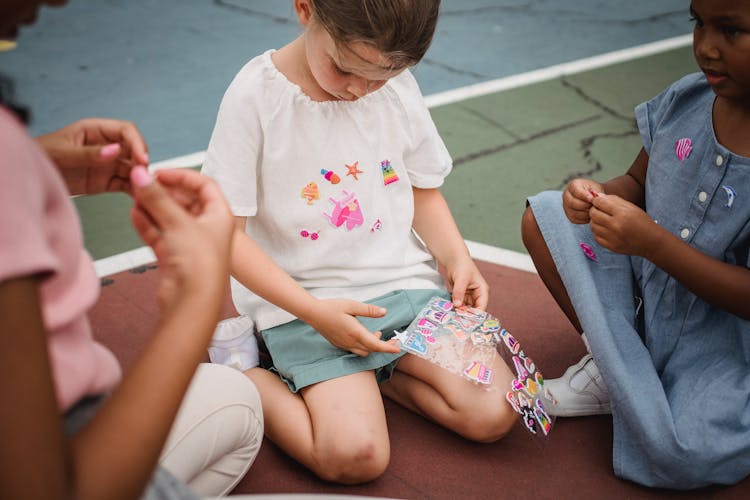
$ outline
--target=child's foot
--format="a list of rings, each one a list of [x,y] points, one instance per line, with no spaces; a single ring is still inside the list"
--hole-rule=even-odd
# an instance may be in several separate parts
[[[215,330],[211,343],[208,348],[210,360],[214,363],[226,365],[242,371],[259,366],[259,355],[257,342],[254,335],[254,325],[252,319],[244,315],[220,321]]]
[[[546,406],[550,415],[568,417],[603,414],[611,413],[610,406],[610,400],[607,389],[591,354],[586,354],[578,363],[569,367],[560,378],[545,380],[544,385],[556,400],[556,404]]]

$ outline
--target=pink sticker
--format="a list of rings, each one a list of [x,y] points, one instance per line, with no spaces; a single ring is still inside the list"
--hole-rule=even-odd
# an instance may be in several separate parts
[[[684,161],[690,155],[692,148],[692,142],[690,138],[682,138],[676,141],[675,147],[675,151],[677,156],[680,161]]]
[[[593,261],[598,262],[598,259],[592,247],[584,243],[580,243],[580,247],[586,257]]]
[[[355,194],[343,190],[341,198],[337,199],[330,197],[329,201],[335,205],[330,215],[326,213],[322,214],[335,226],[340,227],[345,224],[346,229],[350,230],[363,224],[364,218],[358,201]]]
[[[304,238],[309,238],[314,241],[318,239],[319,237],[320,230],[312,232],[304,229],[300,231],[300,235]]]

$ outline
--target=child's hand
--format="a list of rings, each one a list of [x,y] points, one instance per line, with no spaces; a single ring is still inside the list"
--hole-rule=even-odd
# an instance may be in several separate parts
[[[373,352],[382,352],[399,353],[400,349],[393,340],[388,342],[380,340],[381,332],[370,333],[354,316],[381,317],[386,314],[386,310],[380,307],[355,301],[343,299],[320,300],[316,306],[320,308],[314,319],[306,321],[333,345],[339,348],[364,357]]]
[[[465,258],[446,266],[446,277],[451,294],[454,306],[466,305],[484,310],[487,306],[489,294],[489,286],[479,271],[474,262],[471,258]]]
[[[603,186],[595,181],[585,179],[575,179],[569,182],[563,194],[563,208],[566,215],[571,222],[575,224],[585,224],[590,222],[589,211],[592,205],[592,200],[599,194],[603,193]]]
[[[146,143],[135,125],[127,121],[97,118],[87,118],[70,124],[63,128],[36,138],[38,143],[57,166],[64,179],[71,194],[92,194],[111,191],[130,191],[129,172],[134,165],[148,165],[149,160]]]
[[[599,195],[592,202],[593,206],[590,212],[590,227],[596,240],[601,246],[617,253],[647,257],[651,250],[656,246],[664,230],[643,210],[638,206],[615,195]]]
[[[194,171],[183,169],[159,171],[158,182],[153,181],[144,167],[139,166],[133,168],[130,176],[136,202],[131,212],[131,219],[134,227],[144,242],[152,248],[160,264],[160,276],[159,299],[162,309],[166,311],[182,300],[195,299],[219,307],[224,295],[229,272],[229,255],[233,230],[233,217],[217,185],[209,178]],[[169,192],[180,192],[180,199],[176,200]]]

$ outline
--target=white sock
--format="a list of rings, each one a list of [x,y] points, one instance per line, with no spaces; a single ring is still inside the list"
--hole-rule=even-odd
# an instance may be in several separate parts
[[[259,355],[257,343],[254,334],[254,325],[252,319],[243,315],[219,322],[214,332],[213,338],[208,348],[210,360],[214,363],[226,365],[242,371],[259,366]]]

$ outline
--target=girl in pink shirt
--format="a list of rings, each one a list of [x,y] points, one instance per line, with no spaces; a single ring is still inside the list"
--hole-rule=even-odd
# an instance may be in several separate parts
[[[218,365],[198,367],[220,314],[228,275],[229,250],[233,225],[231,214],[215,183],[193,171],[162,171],[155,182],[143,166],[149,162],[143,140],[134,125],[116,120],[86,119],[34,141],[7,108],[0,107],[0,398],[0,498],[136,498],[143,494],[151,498],[193,498],[195,494],[216,495],[228,493],[244,474],[258,452],[264,430],[258,394],[251,382],[237,371]],[[90,259],[82,244],[81,229],[69,195],[114,190],[130,191],[136,201],[130,217],[137,232],[154,251],[160,265],[159,299],[163,318],[136,364],[123,379],[113,354],[94,340],[86,314],[98,297],[99,284]],[[0,9],[0,39],[14,36],[20,23],[33,18],[39,2],[4,2]]]

